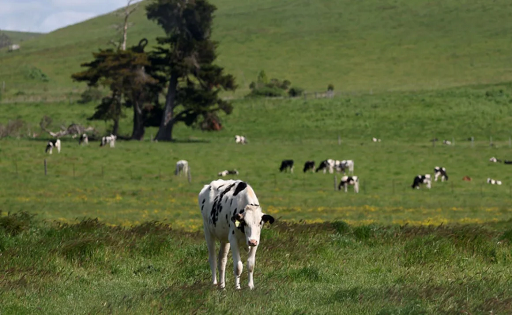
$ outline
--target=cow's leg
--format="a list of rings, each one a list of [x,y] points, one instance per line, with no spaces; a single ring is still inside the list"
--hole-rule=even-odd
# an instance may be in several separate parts
[[[344,183],[344,189],[346,193],[348,190],[348,183]]]
[[[234,271],[235,283],[235,287],[236,289],[240,289],[240,277],[242,273],[243,269],[243,264],[241,260],[240,254],[240,250],[236,239],[232,239],[230,240],[233,259]]]
[[[290,169],[291,173],[293,173],[293,165]]]
[[[209,262],[212,274],[212,279],[213,285],[217,285],[217,279],[216,275],[217,263],[215,255],[216,255],[215,250],[215,241],[214,237],[205,229],[205,236],[208,249],[209,257]]]
[[[225,273],[227,261],[227,256],[229,251],[230,245],[229,243],[225,243],[221,242],[220,247],[218,259],[219,277],[219,282],[220,280],[219,287],[222,289],[226,288],[225,287]]]
[[[248,285],[251,290],[254,289],[254,285],[253,276],[255,264],[255,258],[256,254],[257,246],[252,246],[249,251],[247,263],[248,273],[248,278],[249,280]]]

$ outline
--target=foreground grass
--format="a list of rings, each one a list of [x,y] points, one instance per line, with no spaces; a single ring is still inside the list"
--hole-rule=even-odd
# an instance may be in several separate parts
[[[38,220],[24,212],[0,217],[0,313],[5,314],[23,314],[154,313],[159,312],[214,313],[353,314],[440,314],[481,313],[504,314],[512,312],[512,296],[511,273],[512,251],[510,221],[492,224],[416,227],[393,225],[372,225],[352,226],[341,221],[321,224],[291,224],[280,221],[263,231],[262,244],[258,252],[254,291],[234,291],[231,258],[228,263],[227,289],[221,292],[211,286],[206,247],[201,233],[188,233],[159,222],[149,222],[127,228],[109,227],[90,219],[70,224]],[[244,273],[243,284],[247,281]]]

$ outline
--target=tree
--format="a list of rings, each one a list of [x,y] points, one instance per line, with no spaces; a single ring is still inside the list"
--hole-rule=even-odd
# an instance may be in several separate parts
[[[157,38],[158,46],[150,58],[152,65],[151,73],[160,73],[159,78],[167,84],[166,100],[161,119],[160,127],[155,139],[161,141],[172,141],[173,126],[178,122],[184,122],[189,126],[197,122],[201,117],[204,121],[210,119],[215,112],[222,111],[228,114],[232,111],[232,104],[219,98],[219,91],[231,91],[236,89],[234,78],[231,74],[224,74],[223,68],[213,64],[216,58],[217,43],[210,39],[212,25],[213,13],[217,8],[204,0],[155,0],[146,7],[148,19],[153,20],[164,29],[166,36]]]
[[[139,140],[143,138],[144,134],[144,102],[159,89],[152,86],[158,84],[158,81],[145,73],[145,67],[150,65],[147,54],[143,52],[148,40],[140,40],[140,44],[125,51],[120,50],[116,51],[109,49],[93,53],[94,61],[82,64],[81,67],[87,67],[87,70],[71,75],[74,80],[87,83],[89,87],[97,87],[99,84],[109,88],[112,93],[108,96],[103,98],[100,104],[96,108],[96,112],[89,119],[96,120],[112,120],[114,124],[112,132],[114,135],[118,135],[119,121],[123,114],[122,107],[133,107],[134,115],[133,129],[131,138]]]
[[[127,0],[126,6],[113,14],[123,17],[123,23],[119,24],[115,24],[114,26],[117,30],[121,30],[122,34],[122,38],[120,42],[112,40],[111,39],[109,43],[113,45],[118,49],[122,50],[126,50],[127,40],[127,34],[128,28],[132,25],[128,21],[130,15],[136,11],[139,7],[139,3],[133,4],[139,0]]]

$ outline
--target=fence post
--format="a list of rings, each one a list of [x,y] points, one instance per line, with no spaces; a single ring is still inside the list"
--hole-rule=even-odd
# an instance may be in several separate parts
[[[510,136],[509,137],[509,147],[512,147],[512,140]]]
[[[274,188],[278,187],[277,186],[277,178],[275,173],[274,175]]]
[[[341,145],[341,137],[342,136],[338,135],[338,145]]]
[[[75,165],[73,162],[73,177],[75,177]]]
[[[453,137],[452,138],[452,145],[455,146],[455,141]]]
[[[47,174],[47,161],[48,160],[44,159],[44,169],[45,177]]]
[[[490,136],[490,146],[494,145],[493,144],[492,140],[492,136]]]
[[[337,182],[337,176],[335,173],[334,178],[334,189],[336,192],[337,188],[336,186]]]
[[[392,193],[394,196],[395,192],[395,180],[392,180]]]
[[[451,181],[451,186],[452,193],[453,195],[454,191],[453,181]]]
[[[471,146],[474,147],[474,136],[472,136],[471,139]]]
[[[191,183],[192,178],[191,177],[191,170],[189,166],[187,174],[188,178],[188,182]]]
[[[101,175],[103,179],[104,176],[104,167],[102,164],[101,169]]]
[[[2,86],[2,92],[5,92],[5,81],[3,81]]]
[[[15,164],[16,176],[18,176],[18,172],[17,161],[15,161]]]

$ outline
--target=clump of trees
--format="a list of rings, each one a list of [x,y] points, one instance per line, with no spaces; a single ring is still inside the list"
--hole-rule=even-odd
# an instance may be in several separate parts
[[[205,0],[155,0],[146,6],[147,18],[154,21],[163,28],[165,35],[156,39],[158,45],[154,51],[148,53],[143,50],[148,40],[142,40],[139,45],[125,50],[122,44],[116,49],[108,49],[93,53],[94,61],[81,65],[88,69],[72,76],[74,80],[85,82],[91,87],[104,86],[110,90],[110,94],[102,99],[91,119],[99,119],[113,121],[112,133],[118,135],[119,120],[123,117],[125,108],[132,108],[134,116],[132,139],[143,139],[145,126],[157,124],[160,128],[154,140],[165,141],[173,140],[173,127],[181,121],[188,126],[196,125],[207,130],[219,130],[221,126],[219,112],[230,114],[233,108],[230,102],[222,100],[218,93],[222,91],[232,91],[236,89],[235,79],[232,75],[224,73],[224,69],[214,64],[218,43],[211,39],[213,15],[216,8]],[[159,95],[165,92],[165,104],[159,104]]]
[[[248,96],[253,97],[263,96],[268,97],[282,97],[288,95],[292,97],[300,96],[305,91],[299,87],[290,87],[292,83],[288,80],[281,80],[273,78],[269,80],[266,75],[265,71],[262,70],[258,75],[257,80],[252,82],[249,86],[251,90]]]

